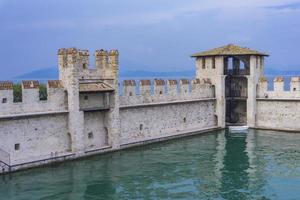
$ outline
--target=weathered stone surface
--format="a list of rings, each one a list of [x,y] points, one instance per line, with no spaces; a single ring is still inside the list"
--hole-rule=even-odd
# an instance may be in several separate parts
[[[119,54],[117,50],[108,51],[100,49],[95,52],[95,68],[91,69],[89,65],[89,52],[85,50],[79,50],[75,48],[59,49],[58,54],[59,80],[47,82],[47,100],[43,101],[39,100],[39,83],[35,81],[23,81],[22,94],[22,102],[13,103],[13,86],[11,82],[0,82],[0,155],[0,161],[2,155],[9,155],[11,164],[17,164],[12,170],[48,163],[57,160],[72,159],[101,152],[117,150],[133,143],[142,143],[147,140],[156,140],[170,135],[183,134],[193,131],[209,129],[217,127],[225,127],[225,92],[224,55],[219,55],[196,58],[196,76],[194,80],[181,79],[181,81],[157,79],[153,81],[145,80],[138,82],[134,80],[125,80],[122,85],[122,95],[120,95],[118,86]],[[247,55],[247,57],[241,57],[249,68],[251,74],[246,77],[248,85],[247,85],[245,105],[247,112],[243,119],[249,126],[280,129],[300,130],[300,126],[296,123],[300,118],[300,82],[298,77],[292,77],[290,90],[285,92],[282,78],[276,79],[274,91],[268,91],[268,83],[263,77],[263,58],[256,55]]]

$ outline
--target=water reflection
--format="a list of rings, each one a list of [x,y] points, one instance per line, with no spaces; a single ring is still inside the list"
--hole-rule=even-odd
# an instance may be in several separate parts
[[[223,131],[216,132],[200,136],[181,139],[159,144],[150,145],[72,162],[20,172],[7,176],[0,176],[0,198],[7,199],[173,199],[177,198],[188,199],[294,199],[300,196],[300,135],[251,130],[248,134],[233,134]]]
[[[249,182],[247,170],[249,167],[249,159],[246,151],[246,147],[247,143],[245,134],[241,133],[227,133],[226,136],[226,148],[225,146],[226,153],[224,157],[224,167],[222,170],[222,179],[221,196],[226,199],[230,198],[229,197],[237,199],[244,199],[248,195],[245,191],[248,187],[248,182]]]

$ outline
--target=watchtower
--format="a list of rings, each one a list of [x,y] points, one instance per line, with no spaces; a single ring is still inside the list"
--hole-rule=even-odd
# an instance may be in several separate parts
[[[263,77],[264,67],[264,57],[268,56],[268,54],[231,44],[202,52],[196,53],[191,56],[196,59],[196,78],[209,78],[215,87],[216,107],[216,114],[218,118],[218,125],[224,127],[227,125],[247,125],[251,127],[255,127],[256,115],[256,97],[258,81],[260,77]]]
[[[68,98],[68,109],[69,115],[68,128],[72,141],[72,150],[75,152],[81,152],[88,151],[90,147],[102,148],[105,146],[110,146],[113,148],[119,148],[119,112],[118,77],[119,54],[117,50],[113,50],[107,51],[102,49],[100,50],[96,50],[94,54],[95,58],[95,67],[90,67],[88,50],[81,50],[74,48],[61,48],[58,52],[59,79],[66,91]],[[95,122],[96,125],[90,126],[91,121]],[[87,140],[94,138],[96,140]]]

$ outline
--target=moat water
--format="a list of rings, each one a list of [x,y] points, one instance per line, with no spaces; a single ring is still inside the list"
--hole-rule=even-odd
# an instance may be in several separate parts
[[[218,131],[203,135],[164,142],[88,158],[83,160],[68,162],[14,173],[10,175],[0,176],[0,199],[6,200],[21,199],[27,200],[42,199],[67,199],[71,200],[82,199],[252,199],[300,199],[300,134],[251,130],[248,134],[235,134],[222,131]]]

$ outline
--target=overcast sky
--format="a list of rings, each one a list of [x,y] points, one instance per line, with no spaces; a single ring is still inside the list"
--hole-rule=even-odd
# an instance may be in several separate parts
[[[267,52],[272,56],[267,59],[267,65],[275,69],[297,69],[300,65],[300,2],[291,0],[175,0],[0,0],[0,36],[1,79],[7,79],[23,73],[42,68],[55,67],[57,62],[57,49],[63,47],[74,47],[92,50],[103,48],[110,49],[114,48],[119,49],[121,66],[123,60],[141,63],[141,67],[135,66],[123,66],[127,69],[160,71],[183,70],[194,70],[193,60],[189,57],[192,53],[232,43]]]

